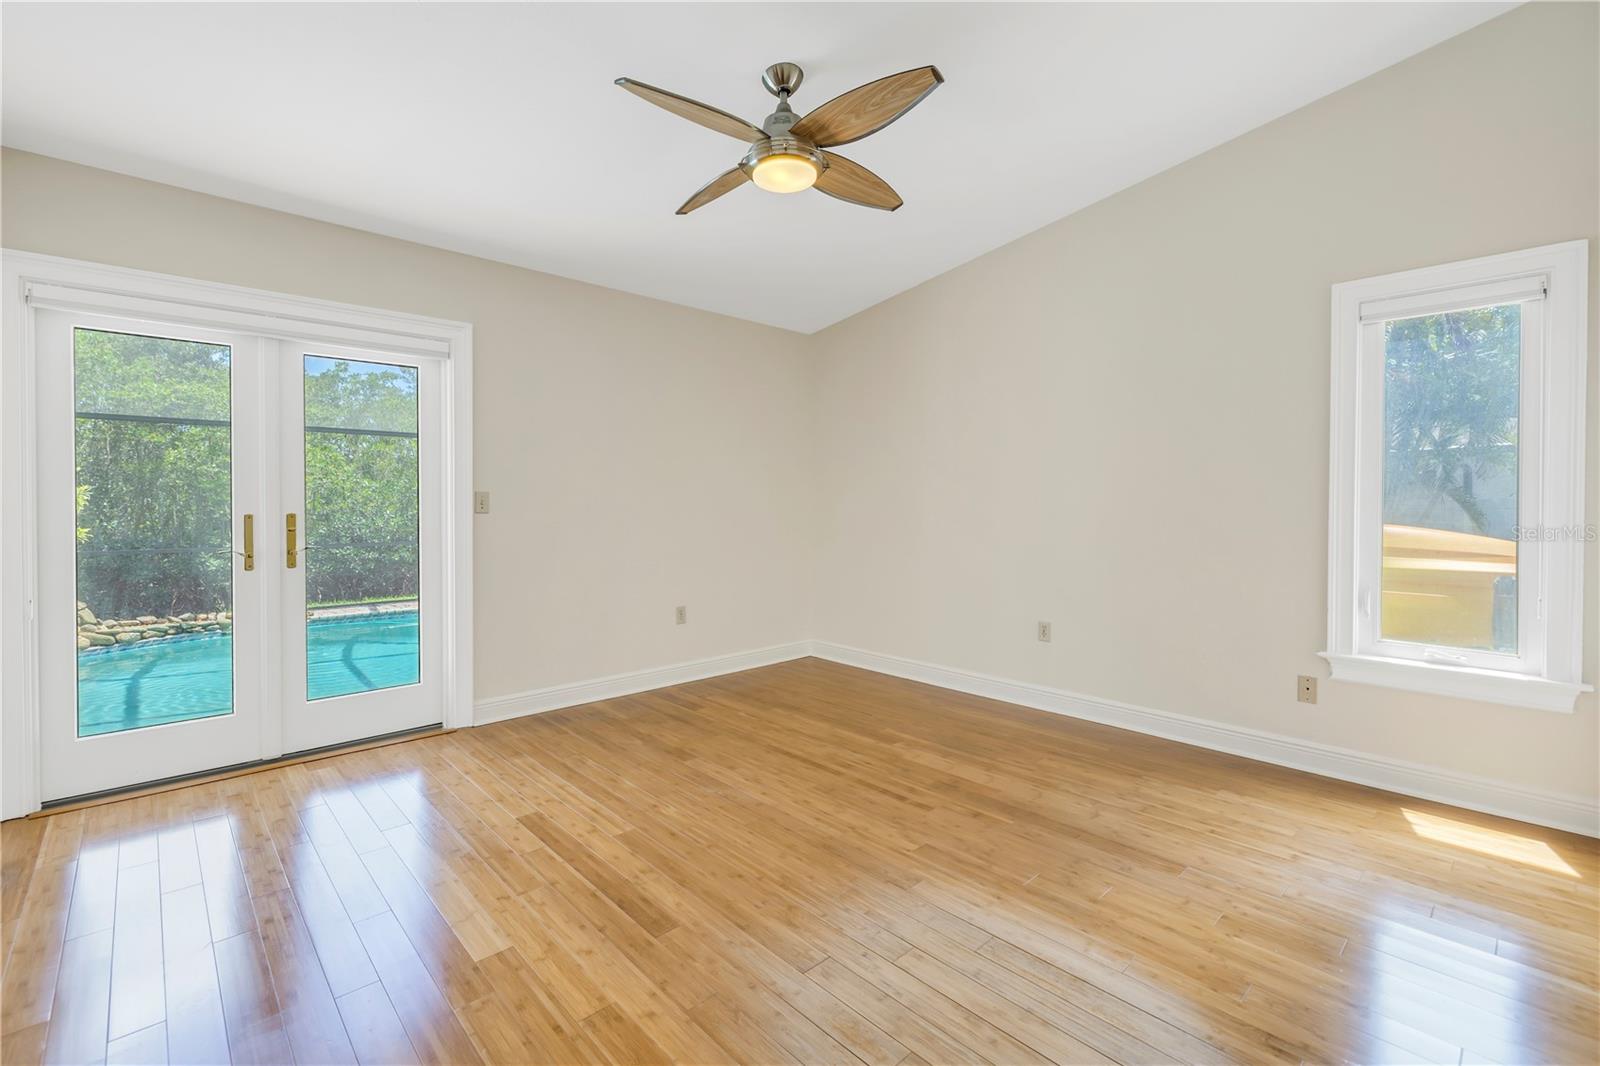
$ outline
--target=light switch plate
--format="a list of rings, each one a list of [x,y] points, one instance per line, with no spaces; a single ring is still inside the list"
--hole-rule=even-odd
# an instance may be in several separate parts
[[[490,513],[490,494],[485,491],[478,491],[474,493],[474,514],[486,514]]]

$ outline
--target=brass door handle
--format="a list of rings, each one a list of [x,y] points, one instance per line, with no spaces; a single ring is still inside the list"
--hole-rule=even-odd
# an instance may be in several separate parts
[[[253,531],[253,514],[247,513],[243,515],[243,570],[252,572],[254,568]]]
[[[291,512],[286,514],[285,524],[286,536],[286,565],[290,570],[297,567],[297,517],[295,513]]]

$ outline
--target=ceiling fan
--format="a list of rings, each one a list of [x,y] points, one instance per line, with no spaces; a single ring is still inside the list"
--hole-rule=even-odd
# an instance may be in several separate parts
[[[779,100],[776,110],[758,127],[712,106],[625,77],[615,83],[640,97],[679,116],[748,143],[747,153],[739,164],[713,179],[676,210],[678,215],[686,215],[747,182],[776,193],[791,193],[813,188],[847,202],[888,211],[896,210],[904,202],[886,182],[864,167],[826,149],[857,141],[889,125],[914,107],[944,80],[937,68],[930,65],[899,73],[862,85],[831,100],[801,118],[790,108],[789,99],[804,79],[800,66],[786,61],[768,67],[762,77],[763,86]]]

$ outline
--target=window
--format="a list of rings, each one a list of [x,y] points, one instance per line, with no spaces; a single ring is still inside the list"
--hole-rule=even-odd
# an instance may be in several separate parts
[[[1569,712],[1581,690],[1582,553],[1597,532],[1583,522],[1587,243],[1580,241],[1334,285],[1328,661],[1337,679]]]

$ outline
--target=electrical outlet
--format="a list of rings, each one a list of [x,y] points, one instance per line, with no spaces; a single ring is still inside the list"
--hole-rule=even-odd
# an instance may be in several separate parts
[[[1037,641],[1049,643],[1052,638],[1052,634],[1051,623],[1047,621],[1041,621],[1037,623]]]
[[[479,514],[486,514],[490,513],[490,494],[485,491],[479,491],[474,493],[474,513]]]
[[[687,620],[687,607],[681,605],[676,607],[675,614],[675,624],[680,625],[686,624]]]
[[[1317,703],[1317,678],[1307,675],[1300,675],[1297,679],[1297,698],[1299,702],[1313,704]]]

